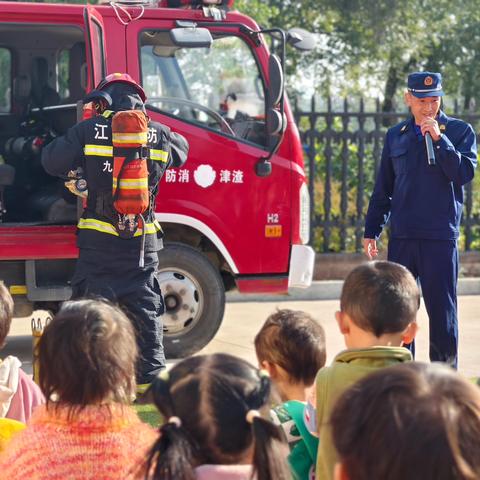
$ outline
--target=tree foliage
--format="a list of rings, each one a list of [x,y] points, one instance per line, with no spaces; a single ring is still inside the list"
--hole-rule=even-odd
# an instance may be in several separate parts
[[[318,46],[312,53],[305,55],[289,49],[288,54],[287,72],[291,90],[299,92],[305,89],[304,81],[309,81],[317,93],[344,95],[354,93],[381,95],[384,99],[384,108],[388,110],[404,88],[407,74],[413,70],[428,69],[442,72],[445,78],[444,86],[448,95],[463,98],[465,108],[473,108],[480,103],[480,45],[480,11],[477,0],[464,0],[458,3],[447,0],[319,0],[236,0],[235,8],[255,19],[261,27],[301,27],[318,34]],[[57,3],[87,3],[86,0],[48,0]]]
[[[411,71],[419,69],[429,69],[441,71],[444,75],[446,92],[455,96],[462,95],[467,106],[480,100],[480,77],[474,73],[480,69],[480,11],[477,0],[466,0],[459,2],[443,0],[338,0],[334,2],[327,0],[282,1],[278,0],[239,0],[235,6],[251,15],[261,12],[262,18],[267,24],[288,28],[299,26],[319,33],[320,45],[304,64],[297,58],[294,66],[307,66],[316,70],[313,81],[318,92],[336,93],[340,94],[377,91],[383,93],[386,108],[391,107],[391,103],[404,87],[407,74]]]

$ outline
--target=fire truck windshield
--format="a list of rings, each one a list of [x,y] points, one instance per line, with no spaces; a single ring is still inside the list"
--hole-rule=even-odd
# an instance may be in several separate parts
[[[266,144],[265,121],[265,98],[263,81],[254,56],[250,48],[240,37],[231,35],[216,35],[211,48],[180,48],[173,45],[166,31],[146,31],[141,34],[141,52],[142,82],[147,94],[149,107],[181,118],[186,121],[263,146]]]

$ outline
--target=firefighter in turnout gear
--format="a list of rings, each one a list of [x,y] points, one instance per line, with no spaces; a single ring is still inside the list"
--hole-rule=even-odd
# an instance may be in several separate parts
[[[165,365],[161,316],[165,310],[156,271],[158,263],[157,253],[162,247],[162,232],[153,212],[160,179],[168,167],[181,167],[187,159],[188,144],[185,138],[159,123],[150,121],[145,113],[146,96],[142,88],[127,74],[112,74],[107,76],[84,101],[93,103],[94,115],[68,130],[67,134],[54,140],[42,151],[42,163],[47,173],[68,179],[82,177],[74,182],[82,187],[82,196],[87,191],[86,207],[78,223],[77,242],[80,253],[72,281],[73,299],[88,296],[102,296],[119,304],[127,313],[136,327],[140,356],[137,372],[137,383],[142,384],[150,383]]]

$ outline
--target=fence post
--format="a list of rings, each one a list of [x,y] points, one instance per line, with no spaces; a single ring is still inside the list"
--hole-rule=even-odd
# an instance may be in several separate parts
[[[331,185],[332,163],[332,145],[331,145],[333,134],[333,117],[331,97],[328,97],[327,105],[326,124],[325,139],[326,139],[324,152],[325,156],[325,179],[324,202],[324,221],[323,244],[323,251],[328,252],[330,243],[331,201]]]
[[[375,179],[378,172],[380,162],[381,152],[380,139],[382,138],[381,125],[381,103],[379,97],[376,100],[376,114],[374,118],[374,122],[375,128],[373,133],[374,147],[373,145],[374,168],[374,177]]]
[[[341,155],[342,159],[341,180],[341,202],[340,206],[341,210],[341,216],[340,247],[341,251],[346,251],[347,224],[348,198],[348,174],[349,146],[349,136],[348,134],[349,118],[348,112],[349,108],[347,97],[344,100],[344,114],[342,118],[342,124],[343,128],[342,135],[342,150]]]
[[[315,142],[316,134],[316,108],[315,95],[313,94],[311,98],[311,109],[309,115],[309,129],[307,137],[308,147],[309,177],[308,181],[310,198],[310,243],[313,244],[314,238],[315,219],[316,215],[315,208],[315,191],[316,169],[316,146]]]
[[[360,100],[360,109],[358,117],[359,126],[358,135],[358,183],[357,188],[355,233],[356,245],[356,250],[360,252],[362,248],[363,230],[363,219],[364,197],[364,165],[365,143],[365,133],[364,126],[365,122],[364,103],[363,96]]]

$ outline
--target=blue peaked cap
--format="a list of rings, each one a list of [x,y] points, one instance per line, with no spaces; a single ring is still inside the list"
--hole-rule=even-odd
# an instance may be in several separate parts
[[[418,98],[432,97],[443,96],[444,94],[442,87],[442,77],[440,73],[430,72],[414,72],[409,75],[407,85],[408,91],[413,95]]]

